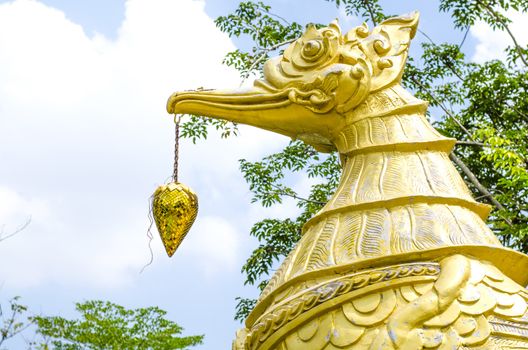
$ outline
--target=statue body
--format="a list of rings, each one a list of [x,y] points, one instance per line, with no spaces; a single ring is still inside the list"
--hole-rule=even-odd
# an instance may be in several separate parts
[[[528,292],[524,287],[528,282],[528,257],[502,246],[484,222],[489,213],[490,207],[477,202],[448,158],[456,140],[440,135],[425,118],[427,103],[415,98],[400,85],[409,45],[416,31],[418,14],[388,19],[370,32],[365,24],[343,35],[336,22],[321,30],[309,25],[304,35],[286,49],[283,56],[269,60],[264,66],[264,80],[258,80],[251,91],[199,91],[172,94],[168,103],[169,113],[194,113],[252,125],[302,140],[323,152],[338,150],[344,170],[337,191],[321,211],[305,224],[302,238],[271,279],[233,344],[234,350],[427,349],[528,349]]]

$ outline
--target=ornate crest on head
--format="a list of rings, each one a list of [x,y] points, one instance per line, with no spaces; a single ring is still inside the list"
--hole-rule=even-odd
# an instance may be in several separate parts
[[[343,114],[354,108],[364,100],[369,93],[374,92],[399,81],[402,75],[410,42],[415,34],[418,21],[418,13],[413,13],[408,15],[392,18],[385,21],[371,31],[365,23],[342,35],[340,25],[335,20],[327,27],[318,29],[312,24],[308,25],[304,34],[287,48],[282,56],[267,61],[264,68],[264,81],[256,83],[270,90],[291,89],[290,100],[306,107],[317,113],[325,113],[335,107],[338,113]]]

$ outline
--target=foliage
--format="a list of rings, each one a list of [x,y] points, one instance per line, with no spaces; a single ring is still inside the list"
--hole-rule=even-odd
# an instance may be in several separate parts
[[[238,297],[234,299],[237,301],[236,310],[235,317],[234,315],[235,320],[242,322],[256,305],[256,300],[254,299]]]
[[[43,349],[60,349],[70,350],[81,349],[182,349],[202,343],[203,336],[177,337],[184,330],[174,322],[164,318],[166,312],[156,307],[139,308],[131,310],[110,302],[96,300],[76,304],[76,309],[80,314],[80,318],[71,320],[58,316],[36,316],[31,319],[37,325],[37,332],[47,341],[39,347]]]
[[[474,140],[484,143],[485,147],[478,149],[473,148],[460,151],[469,167],[481,174],[481,182],[494,193],[496,200],[502,204],[505,209],[493,213],[490,224],[505,244],[524,252],[528,252],[528,241],[526,235],[528,231],[528,178],[527,165],[528,153],[527,149],[528,137],[528,101],[526,94],[528,87],[528,72],[509,69],[501,62],[495,61],[478,66],[472,64],[462,86],[462,91],[467,91],[468,106],[461,110],[460,121],[469,126]],[[442,125],[445,132],[452,132],[454,126],[452,122]]]
[[[0,304],[0,350],[4,349],[2,346],[9,340],[21,333],[31,325],[31,321],[27,317],[28,307],[20,303],[20,296],[15,296],[8,301],[7,308],[4,308],[2,304]],[[4,233],[4,226],[0,231],[0,242],[15,236],[26,228],[31,223],[31,218],[28,218],[25,223],[24,223],[12,232],[8,233]]]
[[[300,215],[294,219],[265,219],[254,224],[251,230],[250,234],[262,242],[253,252],[242,269],[246,276],[246,284],[257,284],[261,276],[267,275],[274,262],[289,252],[294,244],[300,239],[303,224],[316,212],[323,206],[337,187],[340,167],[335,154],[323,157],[311,147],[300,141],[292,141],[283,151],[266,157],[260,162],[249,162],[245,160],[240,160],[240,168],[254,195],[251,201],[258,202],[265,207],[282,202],[285,195],[297,199],[297,205],[301,210]],[[325,179],[326,181],[312,185],[308,198],[302,198],[291,188],[282,183],[285,171],[300,172],[306,173],[310,178],[316,178]],[[260,281],[259,286],[261,290],[265,286],[265,281]]]
[[[180,137],[189,138],[194,144],[198,140],[207,137],[207,127],[210,126],[214,127],[216,130],[221,132],[221,137],[226,138],[232,135],[236,136],[238,133],[237,125],[232,123],[227,122],[222,120],[209,118],[202,118],[197,116],[191,115],[189,121],[182,124]]]
[[[410,58],[403,79],[404,85],[413,91],[417,97],[430,101],[435,117],[434,124],[443,134],[460,140],[451,158],[456,160],[464,178],[478,200],[491,204],[494,208],[489,220],[489,226],[505,245],[528,253],[528,174],[527,170],[528,148],[528,48],[520,45],[508,26],[511,22],[506,14],[509,9],[528,12],[528,2],[524,0],[438,0],[439,11],[450,13],[453,22],[444,24],[465,31],[464,39],[460,42],[434,43],[424,32],[415,42],[422,40],[420,53]],[[286,254],[300,237],[303,223],[321,208],[335,188],[340,170],[336,154],[321,157],[312,148],[294,140],[283,152],[268,156],[257,162],[240,161],[241,170],[253,194],[253,201],[268,206],[281,203],[285,196],[296,198],[301,214],[295,218],[281,219],[267,218],[255,223],[250,233],[261,242],[248,259],[242,269],[246,276],[246,283],[264,287],[273,265]],[[243,79],[260,70],[269,55],[276,54],[301,33],[301,26],[273,13],[270,7],[261,2],[242,1],[234,13],[220,17],[215,21],[219,28],[231,36],[245,36],[253,40],[253,47],[248,50],[237,50],[226,55],[225,63],[239,70]],[[511,40],[506,61],[473,62],[464,54],[463,45],[469,28],[481,19],[493,28],[506,33]],[[345,9],[348,15],[366,18],[374,25],[389,16],[383,10],[383,3],[379,0],[327,0]],[[323,181],[311,187],[311,192],[304,198],[285,183],[286,173],[305,173]],[[250,311],[255,301],[240,298],[235,318],[242,320]],[[186,127],[191,129],[198,124],[196,120],[191,120]],[[207,129],[202,127],[201,137],[207,137]]]
[[[19,334],[29,326],[31,325],[26,318],[27,306],[23,305],[19,302],[20,297],[14,297],[8,301],[8,306],[6,311],[0,304],[0,349],[3,349],[2,346],[4,344],[10,339]]]
[[[285,44],[297,39],[298,36],[302,34],[302,26],[295,22],[290,23],[283,18],[271,12],[271,7],[266,5],[262,2],[242,1],[233,14],[218,17],[215,21],[218,28],[232,36],[239,37],[243,35],[249,36],[254,42],[254,46],[249,53],[238,50],[227,54],[224,63],[235,68],[240,71],[241,75],[246,78],[256,70],[260,71],[261,65],[269,58],[269,54]]]

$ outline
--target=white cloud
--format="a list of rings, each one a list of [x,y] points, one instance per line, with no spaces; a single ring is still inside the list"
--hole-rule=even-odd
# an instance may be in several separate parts
[[[471,29],[471,34],[476,38],[478,42],[475,48],[475,52],[472,60],[479,63],[494,59],[506,60],[506,56],[503,50],[508,46],[514,46],[511,38],[505,31],[496,31],[484,22],[480,21],[475,24]],[[526,21],[526,14],[513,11],[509,11],[506,16],[512,20],[512,23],[508,26],[516,38],[520,45],[524,45],[528,44],[528,21]]]
[[[148,259],[145,234],[147,226],[147,199],[156,187],[170,174],[173,142],[173,124],[164,109],[167,97],[174,91],[202,86],[227,88],[239,86],[238,74],[221,64],[224,53],[235,48],[228,37],[216,29],[213,22],[203,11],[204,2],[187,0],[127,0],[125,17],[116,40],[111,41],[100,35],[88,37],[81,27],[67,19],[62,12],[32,0],[18,0],[0,5],[0,158],[2,162],[0,218],[5,225],[15,226],[23,215],[31,215],[32,223],[23,234],[0,245],[0,276],[12,286],[32,286],[48,282],[93,286],[119,286],[129,282]],[[225,204],[231,195],[245,196],[247,189],[236,169],[239,157],[253,158],[285,143],[287,139],[251,128],[241,128],[242,137],[226,141],[215,137],[195,147],[186,141],[182,143],[181,178],[200,194],[202,213],[196,224],[195,234],[209,244],[198,244],[190,237],[188,257],[192,262],[200,250],[206,274],[214,264],[232,266],[240,254],[240,242],[247,233],[234,229],[239,223],[218,219],[219,211],[229,211],[234,218],[238,209]],[[154,253],[161,255],[159,243]],[[215,249],[221,242],[226,249]]]
[[[239,269],[237,255],[240,243],[239,234],[234,226],[223,218],[209,216],[207,217],[200,217],[186,239],[185,245],[181,247],[181,254],[189,257],[193,262],[200,265],[207,278],[217,273],[228,270]]]
[[[0,247],[1,260],[0,273],[4,282],[11,287],[30,288],[49,283],[72,286],[88,286],[110,288],[120,286],[129,282],[133,279],[146,259],[142,243],[138,240],[130,237],[144,224],[135,222],[129,223],[124,227],[100,227],[101,231],[96,235],[91,236],[82,230],[82,222],[76,227],[72,225],[53,225],[48,221],[43,222],[33,218],[28,227],[16,236],[3,242]]]
[[[49,208],[46,202],[40,199],[30,198],[26,198],[22,195],[6,187],[0,187],[0,223],[4,223],[5,226],[8,223],[14,223],[18,222],[17,228],[33,216],[38,219],[49,219]],[[15,225],[10,227],[4,227],[5,233],[16,231]]]
[[[338,10],[338,20],[342,30],[343,30],[345,34],[347,31],[352,29],[352,26],[360,24],[357,22],[360,22],[358,17],[347,14],[346,8],[344,6],[340,6]]]

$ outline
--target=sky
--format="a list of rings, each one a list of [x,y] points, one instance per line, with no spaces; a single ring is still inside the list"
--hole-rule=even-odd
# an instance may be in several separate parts
[[[265,209],[250,203],[251,195],[238,169],[238,159],[256,160],[287,145],[287,138],[248,127],[241,127],[240,136],[225,140],[212,133],[208,140],[193,144],[186,140],[181,142],[180,179],[199,194],[200,210],[196,223],[172,259],[167,258],[155,229],[153,244],[154,262],[140,273],[150,258],[147,239],[149,198],[157,186],[166,182],[172,171],[174,133],[172,117],[165,113],[165,102],[172,92],[203,86],[209,88],[231,88],[240,85],[238,73],[220,63],[224,55],[238,47],[244,48],[248,41],[230,38],[215,27],[213,18],[233,11],[237,1],[155,0],[0,0],[0,234],[9,234],[29,220],[29,225],[17,235],[0,243],[0,303],[18,294],[34,313],[74,317],[74,302],[93,299],[109,300],[131,308],[157,305],[185,329],[184,334],[206,334],[205,343],[195,349],[204,350],[230,348],[235,331],[242,326],[233,319],[236,296],[256,297],[255,288],[244,286],[240,268],[257,243],[248,233],[253,222],[268,216],[285,217],[295,214],[297,209],[290,200],[283,205]],[[338,16],[344,29],[360,24],[359,18],[346,18],[344,11],[324,1],[308,0],[296,12],[290,9],[301,1],[270,0],[276,12],[301,23],[329,22]],[[465,48],[475,61],[502,57],[500,51],[509,40],[480,22],[470,32]],[[444,28],[447,14],[437,14],[434,1],[425,6],[420,4],[422,29],[435,40],[461,40],[463,33]],[[389,13],[405,13],[414,9],[417,1],[389,2]],[[527,24],[516,14],[511,28],[526,43]],[[291,179],[302,194],[311,184],[304,176]],[[9,349],[25,349],[24,342],[19,339]]]

